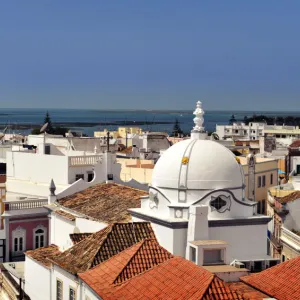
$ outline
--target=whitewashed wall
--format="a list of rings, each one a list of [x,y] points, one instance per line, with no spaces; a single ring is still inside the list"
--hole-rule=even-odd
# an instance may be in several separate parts
[[[80,233],[87,233],[96,232],[108,226],[106,225],[108,224],[100,222],[82,218],[76,218],[76,229],[79,230]]]
[[[87,299],[92,300],[96,300],[103,299],[98,295],[86,284],[81,280],[80,279],[81,287],[81,296],[80,300],[82,299],[83,300]]]
[[[63,300],[69,300],[69,292],[71,286],[76,292],[76,299],[81,300],[80,298],[80,292],[81,294],[80,288],[79,279],[73,275],[59,267],[55,265],[53,265],[53,269],[51,279],[51,285],[52,299],[55,300],[56,298],[56,283],[57,279],[61,280],[63,283]],[[82,300],[85,300],[84,297]]]
[[[51,228],[50,226],[51,233],[50,237],[51,241],[51,243],[56,245],[61,249],[59,250],[63,251],[71,247],[73,244],[70,238],[69,234],[74,233],[76,225],[75,222],[73,222],[64,218],[53,213],[51,215]]]
[[[235,259],[241,259],[241,260],[253,257],[263,257],[267,255],[267,224],[265,225],[258,225],[236,226],[209,227],[209,239],[216,240],[225,240],[228,244],[228,256],[230,263]]]
[[[284,221],[284,227],[285,227],[291,230],[293,230],[291,229],[300,230],[300,217],[299,219],[300,213],[300,199],[297,199],[297,200],[287,203],[287,208],[289,211]]]
[[[28,194],[43,196],[46,196],[50,193],[48,188],[51,180],[53,178],[57,186],[58,187],[68,185],[68,157],[62,156],[41,155],[32,153],[12,152],[7,152],[7,179],[6,186],[8,192],[14,192]],[[47,187],[45,190],[43,184]],[[41,184],[41,188],[37,187]]]
[[[24,288],[25,286],[25,291],[31,299],[36,300],[51,300],[50,286],[51,270],[40,264],[34,260],[27,256],[26,255],[25,264],[25,269],[24,273],[25,281]],[[52,299],[56,299],[53,296]]]
[[[50,243],[57,245],[61,251],[68,249],[73,246],[73,244],[70,238],[70,234],[77,233],[91,233],[96,232],[106,227],[107,224],[83,218],[78,218],[74,221],[69,220],[65,218],[54,213],[51,213],[51,228]]]

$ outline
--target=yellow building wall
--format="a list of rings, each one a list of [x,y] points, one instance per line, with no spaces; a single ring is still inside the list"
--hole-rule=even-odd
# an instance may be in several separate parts
[[[125,138],[126,138],[126,131],[129,134],[142,134],[142,129],[139,127],[119,127],[118,129],[118,133],[120,137]]]
[[[270,187],[278,185],[278,161],[276,160],[270,160],[272,161],[259,162],[255,164],[255,197],[256,201],[260,201],[265,200],[265,212],[267,208],[266,206],[267,204],[268,191]],[[245,194],[248,199],[248,165],[243,165],[243,168],[245,176]],[[266,179],[265,183],[265,186],[258,187],[258,177],[261,176],[261,179],[264,175]],[[271,174],[273,174],[273,182],[271,185]]]
[[[105,131],[95,131],[94,133],[94,137],[106,137],[107,135],[108,130],[106,129],[103,130]],[[110,136],[115,139],[116,139],[120,136],[119,135],[118,131],[108,131],[110,132]]]
[[[130,159],[117,158],[117,162],[121,164],[121,169],[120,178],[124,181],[128,181],[131,179],[133,179],[141,183],[151,183],[152,179],[153,168],[149,168],[149,167],[154,167],[154,163],[152,160],[148,160]],[[145,165],[150,166],[147,168],[142,167],[138,167],[141,165]]]

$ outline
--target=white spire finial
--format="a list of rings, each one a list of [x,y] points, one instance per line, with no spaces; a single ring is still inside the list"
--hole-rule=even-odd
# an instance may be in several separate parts
[[[204,132],[204,126],[203,128],[204,118],[203,120],[204,110],[202,108],[202,103],[199,101],[197,101],[196,108],[194,112],[192,113],[196,116],[195,117],[193,120],[195,124],[193,131],[202,132]]]

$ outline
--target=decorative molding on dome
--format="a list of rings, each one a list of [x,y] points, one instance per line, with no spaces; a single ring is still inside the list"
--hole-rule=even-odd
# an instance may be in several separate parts
[[[149,186],[149,193],[151,188],[152,189],[156,191],[161,195],[170,203],[172,203],[169,199],[169,198],[164,195],[159,189],[150,185]]]
[[[220,189],[214,190],[210,192],[198,200],[197,200],[190,205],[195,205],[202,201],[206,198],[214,193],[219,192],[225,192],[231,195],[234,200],[240,204],[246,206],[253,206],[257,205],[257,202],[247,201],[249,202],[242,201],[236,198],[235,196],[230,189],[243,189],[243,185],[242,187],[236,188],[224,189]]]
[[[151,190],[149,193],[149,205],[150,209],[157,208],[158,208],[158,203],[159,201],[157,195],[159,193],[155,192],[157,193],[153,193]]]
[[[202,132],[204,132],[204,128],[203,126],[204,120],[203,116],[204,114],[204,110],[202,108],[202,103],[199,101],[197,101],[196,106],[196,108],[194,112],[192,113],[196,116],[195,117],[193,120],[195,125],[193,128],[193,131]]]

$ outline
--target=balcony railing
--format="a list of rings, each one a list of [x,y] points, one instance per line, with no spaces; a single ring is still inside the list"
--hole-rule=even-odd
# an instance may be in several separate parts
[[[90,156],[70,156],[69,159],[69,166],[75,166],[90,165],[94,165],[98,163],[99,161],[101,162],[103,158],[103,156],[101,155],[92,155]]]
[[[19,210],[28,209],[40,208],[48,204],[48,200],[46,199],[42,199],[40,200],[25,200],[19,201],[5,202],[5,211]]]
[[[297,249],[300,253],[300,236],[296,234],[284,227],[282,227],[281,230],[281,235],[280,239],[287,244],[293,244],[292,247]]]

